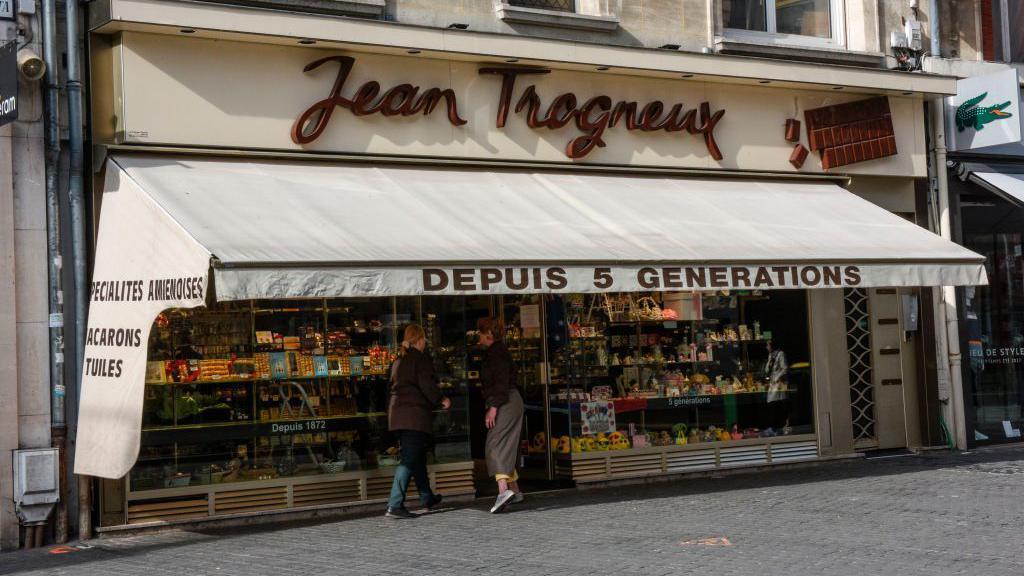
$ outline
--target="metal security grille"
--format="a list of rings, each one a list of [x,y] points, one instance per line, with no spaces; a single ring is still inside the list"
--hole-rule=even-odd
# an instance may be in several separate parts
[[[508,0],[508,4],[519,7],[543,9],[570,12],[575,12],[575,0]]]
[[[868,293],[863,289],[845,289],[844,294],[846,330],[849,359],[849,379],[854,442],[861,443],[870,443],[876,440],[876,426],[875,405],[872,380],[872,349]]]

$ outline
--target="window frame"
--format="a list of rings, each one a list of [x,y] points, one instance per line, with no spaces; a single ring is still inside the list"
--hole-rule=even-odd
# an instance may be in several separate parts
[[[542,10],[572,14],[578,14],[579,12],[578,0],[567,0],[572,3],[572,9],[566,9],[554,8],[547,6],[527,6],[516,4],[517,1],[521,2],[527,0],[504,0],[505,3],[517,8],[524,8],[538,10]],[[533,0],[540,2],[544,0]]]
[[[728,40],[734,40],[783,46],[791,46],[817,48],[845,48],[846,44],[845,29],[845,0],[829,0],[829,23],[830,37],[825,38],[812,36],[782,33],[777,32],[776,0],[764,0],[766,12],[765,17],[766,31],[752,30],[724,27],[723,21],[723,37]],[[719,16],[723,13],[719,5]]]

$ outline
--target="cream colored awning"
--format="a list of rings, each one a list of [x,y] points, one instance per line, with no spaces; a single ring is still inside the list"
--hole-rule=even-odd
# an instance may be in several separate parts
[[[226,300],[268,297],[354,296],[471,293],[636,291],[654,288],[820,288],[848,286],[972,285],[986,283],[981,256],[945,240],[831,183],[821,183],[462,168],[441,168],[120,155],[113,161],[215,258],[216,298]],[[542,278],[521,288],[523,269],[533,276],[540,267]],[[608,268],[612,284],[594,280],[597,268]]]

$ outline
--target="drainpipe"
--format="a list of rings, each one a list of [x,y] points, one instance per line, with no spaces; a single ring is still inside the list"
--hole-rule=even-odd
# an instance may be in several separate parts
[[[83,150],[82,93],[79,50],[80,11],[77,0],[66,0],[66,30],[68,133],[69,178],[68,193],[74,280],[73,296],[75,312],[75,369],[77,390],[81,392],[81,382],[84,366],[84,350],[87,321],[87,268],[83,171],[84,156]],[[91,512],[90,483],[88,477],[79,476],[79,539],[88,539],[91,535]]]
[[[929,6],[930,46],[930,54],[932,58],[940,58],[940,28],[938,0],[929,0]],[[942,167],[943,172],[946,169]]]
[[[950,423],[957,448],[961,450],[966,449],[965,405],[964,404],[958,314],[955,288],[951,286],[939,287],[938,309],[936,313],[936,330],[939,370],[947,375],[944,387],[940,377],[939,397],[946,422]],[[943,100],[939,98],[930,102],[931,137],[934,157],[934,170],[938,233],[942,238],[952,241],[950,206],[946,162],[945,129]]]
[[[44,85],[44,157],[47,235],[50,387],[51,395],[51,444],[58,449],[61,474],[59,483],[60,491],[60,502],[56,509],[56,543],[63,543],[67,540],[68,524],[66,466],[66,429],[65,408],[63,302],[59,199],[59,170],[60,148],[58,116],[59,96],[57,60],[55,56],[56,46],[56,11],[55,0],[43,0],[41,8],[42,49],[45,66]]]

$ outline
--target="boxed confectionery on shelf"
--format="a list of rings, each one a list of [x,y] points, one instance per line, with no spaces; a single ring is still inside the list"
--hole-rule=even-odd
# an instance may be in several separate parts
[[[550,402],[552,417],[550,432],[536,432],[524,444],[525,453],[537,455],[550,451],[558,458],[580,459],[581,455],[607,453],[653,454],[671,450],[771,444],[790,438],[801,442],[813,437],[808,356],[804,293],[795,290],[787,294],[748,292],[573,295],[564,300],[566,336],[552,351]]]
[[[379,299],[371,306],[350,306],[343,301],[253,302],[219,305],[214,309],[169,310],[159,316],[151,332],[140,459],[128,478],[132,493],[154,489],[198,487],[214,484],[295,478],[308,475],[353,473],[395,465],[396,441],[387,433],[387,374],[396,356],[399,331],[412,315],[397,315],[395,299]],[[465,393],[449,381],[446,386],[454,405],[447,421],[442,451],[447,459],[467,460],[465,426],[456,424],[466,415]]]

